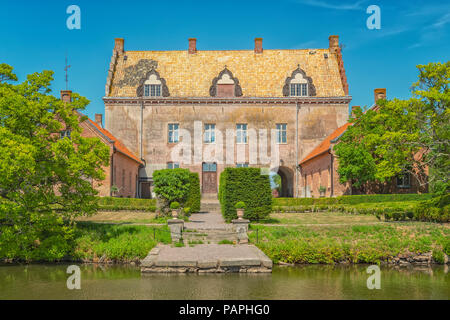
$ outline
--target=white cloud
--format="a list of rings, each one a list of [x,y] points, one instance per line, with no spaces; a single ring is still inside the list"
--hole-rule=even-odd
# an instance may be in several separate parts
[[[354,3],[332,3],[328,1],[316,0],[300,0],[300,2],[306,5],[308,5],[318,7],[329,9],[342,10],[360,10],[364,9],[361,5],[365,2],[367,2],[367,0],[361,0]]]

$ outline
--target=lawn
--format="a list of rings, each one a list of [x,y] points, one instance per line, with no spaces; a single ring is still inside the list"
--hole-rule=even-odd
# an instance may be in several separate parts
[[[151,212],[137,211],[100,211],[95,214],[91,216],[87,217],[84,216],[76,218],[77,221],[82,221],[110,223],[162,223],[166,222],[160,219],[162,218],[156,218],[156,213]]]
[[[249,231],[249,239],[264,252],[275,262],[298,263],[378,263],[389,260],[402,253],[416,253],[435,252],[441,256],[443,251],[450,255],[450,224],[441,224],[421,222],[384,222],[373,224],[368,220],[360,220],[356,223],[356,219],[372,218],[368,216],[348,215],[338,213],[295,213],[293,214],[272,214],[271,218],[290,224],[300,222],[304,225],[280,226],[273,226],[256,224],[252,223]]]

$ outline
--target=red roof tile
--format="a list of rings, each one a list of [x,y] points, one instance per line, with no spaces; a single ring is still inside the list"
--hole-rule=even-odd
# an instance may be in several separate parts
[[[123,144],[116,138],[107,130],[103,128],[96,123],[90,119],[88,118],[89,123],[106,136],[111,140],[113,141],[113,144],[117,150],[126,156],[132,159],[141,164],[143,164],[143,162],[136,156]]]
[[[300,160],[300,164],[302,164],[326,152],[330,149],[331,143],[331,141],[337,138],[344,133],[347,128],[352,123],[346,123],[346,124],[338,128],[331,134],[326,138],[314,149],[301,161]]]

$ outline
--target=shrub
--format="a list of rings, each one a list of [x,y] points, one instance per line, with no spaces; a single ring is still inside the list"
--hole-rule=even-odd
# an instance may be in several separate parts
[[[183,210],[184,216],[188,217],[190,216],[192,212],[190,207],[184,207]]]
[[[175,201],[170,204],[170,209],[175,210],[180,208],[180,204],[177,202]]]
[[[171,203],[175,201],[184,204],[188,198],[190,187],[190,171],[187,169],[175,168],[177,169],[168,169],[158,170],[154,171],[153,175],[154,185],[154,191],[162,201],[162,207],[167,207],[169,203]]]
[[[236,209],[245,209],[245,203],[242,201],[240,201],[236,203],[235,206]]]
[[[222,214],[227,221],[237,218],[236,210],[234,205],[239,201],[243,201],[246,206],[244,218],[251,220],[257,220],[266,218],[270,214],[272,198],[269,175],[261,175],[259,168],[226,168],[222,173],[220,177],[219,192],[219,199],[221,204]]]
[[[450,222],[450,216],[449,212],[450,204],[450,194],[440,194],[435,196],[429,200],[422,201],[415,207],[414,212],[414,219],[421,221],[446,222]]]
[[[444,264],[445,261],[444,254],[441,250],[434,249],[432,252],[432,257],[436,262],[440,264]]]
[[[201,194],[199,177],[198,173],[191,172],[190,175],[190,184],[188,196],[184,206],[190,208],[190,213],[194,212],[198,212],[200,211],[201,201]]]

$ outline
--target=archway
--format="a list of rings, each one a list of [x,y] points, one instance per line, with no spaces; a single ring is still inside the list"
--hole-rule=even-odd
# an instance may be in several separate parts
[[[284,166],[281,166],[276,169],[272,169],[271,171],[277,173],[281,178],[281,191],[279,195],[279,197],[293,197],[293,186],[294,174],[293,170],[289,168]]]

